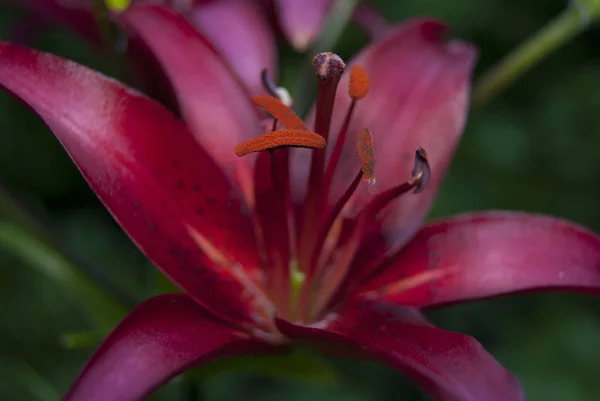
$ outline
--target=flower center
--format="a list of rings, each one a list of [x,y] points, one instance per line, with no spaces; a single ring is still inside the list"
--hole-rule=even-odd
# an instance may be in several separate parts
[[[412,177],[409,181],[377,194],[352,217],[345,216],[343,212],[363,179],[372,185],[376,185],[375,170],[375,145],[370,131],[365,127],[356,134],[357,174],[337,201],[330,202],[330,189],[346,143],[353,114],[358,102],[368,94],[369,78],[365,68],[356,65],[350,69],[348,94],[352,99],[341,128],[333,144],[329,137],[337,87],[347,67],[339,56],[328,52],[314,56],[313,62],[318,80],[318,92],[315,111],[314,131],[308,130],[303,120],[290,109],[291,97],[271,81],[265,70],[262,75],[263,83],[271,96],[257,96],[253,98],[254,103],[273,117],[265,120],[271,131],[240,144],[234,150],[240,157],[252,152],[261,152],[255,164],[255,185],[257,232],[265,264],[266,280],[265,286],[281,317],[293,322],[308,323],[319,320],[343,283],[351,263],[361,243],[371,233],[370,225],[382,209],[402,195],[411,191],[420,192],[428,182],[430,173],[425,152],[422,148],[416,150]],[[296,205],[291,199],[289,147],[312,148],[309,176],[304,201]],[[278,124],[286,127],[277,130]]]

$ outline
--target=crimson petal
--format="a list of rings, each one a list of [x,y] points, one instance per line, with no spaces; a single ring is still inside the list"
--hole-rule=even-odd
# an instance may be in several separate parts
[[[261,71],[266,68],[274,80],[277,74],[277,54],[275,40],[267,18],[257,4],[244,0],[220,0],[196,7],[190,15],[190,19],[196,28],[206,36],[224,58],[228,61],[231,68],[242,80],[252,95],[264,94],[265,90],[261,78]]]
[[[249,165],[253,157],[238,158],[233,151],[234,147],[245,140],[260,134],[258,116],[249,96],[225,65],[205,38],[182,16],[160,6],[138,4],[131,7],[121,15],[121,20],[126,27],[141,38],[156,56],[173,85],[180,104],[181,112],[196,138],[206,149],[210,149],[214,158],[225,171],[232,174],[241,186],[248,200],[252,204],[252,180]]]
[[[333,0],[275,0],[276,7],[281,27],[286,37],[296,50],[302,51],[306,50],[311,43],[319,34],[324,22],[328,11],[332,4]]]
[[[268,352],[270,348],[267,344],[246,339],[230,327],[213,319],[187,296],[180,294],[170,294],[156,297],[144,302],[131,312],[114,330],[95,353],[64,398],[64,401],[132,401],[140,399],[190,366],[211,361],[220,358],[237,355]]]
[[[439,278],[404,292],[392,293],[387,296],[400,304],[423,307],[489,297],[523,291],[558,289],[599,293],[600,289],[600,237],[578,225],[557,218],[514,212],[480,212],[453,217],[432,223],[420,230],[412,241],[387,264],[381,268],[381,273],[368,283],[363,290],[373,290],[394,282],[430,274]]]
[[[284,321],[278,321],[278,325],[284,334],[296,340],[315,342],[326,350],[334,350],[339,354],[339,345],[351,346],[350,355],[365,359],[374,359],[390,365],[410,377],[435,399],[442,401],[524,401],[524,395],[517,380],[506,370],[472,337],[439,329],[432,326],[417,310],[379,301],[353,301],[343,307],[339,313],[326,319],[326,328],[300,327]]]
[[[55,56],[0,42],[0,84],[30,105],[50,127],[66,149],[94,190],[120,224],[148,257],[190,295],[209,308],[237,322],[247,321],[257,311],[252,304],[263,299],[253,280],[259,272],[253,225],[248,215],[245,203],[239,189],[233,185],[181,122],[159,104],[111,79],[77,64]],[[269,309],[268,305],[260,303],[262,311]]]

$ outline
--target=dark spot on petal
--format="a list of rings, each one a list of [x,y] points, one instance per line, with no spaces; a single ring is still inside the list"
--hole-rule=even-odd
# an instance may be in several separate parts
[[[156,231],[157,229],[156,225],[151,221],[147,219],[145,222],[146,222],[146,224],[150,230]]]
[[[141,208],[140,207],[140,203],[136,201],[132,201],[134,202],[132,203],[134,208],[137,209]]]
[[[200,265],[201,266],[194,266],[193,271],[195,272],[193,273],[201,274],[205,273],[207,270],[208,269],[204,266]]]
[[[179,269],[182,270],[186,270],[186,266],[184,262],[180,262],[178,265]]]
[[[178,181],[177,184],[177,188],[181,190],[184,190],[185,188],[185,183],[182,181]]]
[[[200,215],[204,214],[203,213],[203,208],[200,206],[199,206],[196,208],[196,212]]]
[[[199,191],[200,189],[200,185],[198,184],[194,184],[192,187],[193,190],[195,191]]]

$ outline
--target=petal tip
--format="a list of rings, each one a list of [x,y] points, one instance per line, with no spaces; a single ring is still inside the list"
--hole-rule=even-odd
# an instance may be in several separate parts
[[[287,36],[290,43],[295,50],[299,52],[303,52],[307,50],[314,38],[314,31],[306,29],[302,29],[294,32],[288,32]]]
[[[448,26],[440,21],[434,20],[422,20],[419,25],[419,29],[422,36],[425,40],[433,42],[437,42],[441,41],[443,37],[448,30]]]

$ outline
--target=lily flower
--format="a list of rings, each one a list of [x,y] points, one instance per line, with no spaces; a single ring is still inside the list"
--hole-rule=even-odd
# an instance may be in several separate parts
[[[297,51],[305,51],[322,30],[326,16],[333,4],[333,0],[134,0],[130,3],[162,4],[185,16],[212,45],[228,63],[230,67],[253,95],[264,93],[260,78],[260,71],[266,67],[274,78],[277,74],[277,57],[275,32],[281,32]],[[64,25],[97,46],[103,45],[103,39],[93,15],[92,0],[0,0],[24,7],[38,17]],[[371,36],[375,36],[369,27],[379,25],[371,21],[377,18],[377,14],[362,4],[355,16],[356,21],[368,31]],[[147,57],[136,53],[130,54],[134,60],[142,58],[138,63],[146,66],[147,82],[156,79],[153,68],[149,67]],[[26,19],[21,30],[31,36],[33,30],[39,28],[39,19],[35,19],[32,26]],[[148,83],[142,82],[143,87],[148,91]],[[278,22],[271,21],[274,14]],[[223,30],[224,23],[229,27]]]
[[[333,0],[253,0],[247,1],[233,2],[252,6],[251,3],[262,6],[267,12],[276,14],[279,24],[285,36],[296,50],[304,51],[319,34],[323,26],[327,14],[333,4]],[[99,39],[97,32],[93,32],[94,25],[90,24],[86,26],[83,21],[73,17],[82,16],[80,12],[85,10],[89,19],[91,12],[92,0],[4,0],[22,5],[32,10],[43,14],[49,18],[73,28],[79,33],[90,38]],[[196,12],[207,5],[223,2],[223,0],[130,0],[131,3],[163,4],[170,7],[175,11],[189,15],[194,22]],[[230,28],[238,29],[234,21],[228,20]],[[220,29],[221,33],[227,35],[227,30]],[[231,1],[225,0],[225,4]]]
[[[227,356],[284,351],[289,344],[308,344],[323,352],[385,362],[409,377],[437,401],[516,401],[525,399],[518,381],[472,337],[434,327],[419,309],[519,292],[552,289],[593,292],[600,290],[600,237],[575,224],[551,217],[515,212],[476,212],[422,225],[462,132],[468,104],[470,76],[476,53],[471,45],[457,41],[443,42],[444,25],[429,19],[409,20],[357,54],[348,66],[333,53],[318,54],[313,61],[319,86],[315,108],[306,122],[289,109],[267,72],[262,77],[269,94],[251,98],[220,57],[184,17],[159,6],[135,5],[120,16],[123,26],[142,39],[161,64],[175,89],[184,122],[147,96],[76,63],[13,44],[0,43],[0,85],[29,105],[49,126],[108,210],[147,257],[185,292],[148,299],[131,312],[101,344],[64,398],[70,401],[139,400],[186,369]]]
[[[131,3],[162,4],[185,16],[196,28],[199,32],[226,61],[237,77],[253,95],[264,93],[260,77],[261,70],[266,68],[276,77],[278,63],[275,36],[263,4],[256,0],[249,1],[245,0],[133,0]],[[43,18],[65,26],[86,39],[93,45],[103,46],[103,39],[100,30],[94,18],[91,0],[0,0],[18,5]],[[151,81],[160,78],[145,52],[129,43],[129,52],[137,74],[149,75],[141,79],[141,85],[149,92],[154,92]],[[30,31],[36,28],[30,26],[25,30]],[[159,92],[166,92],[163,87]],[[227,29],[222,28],[227,23]]]

